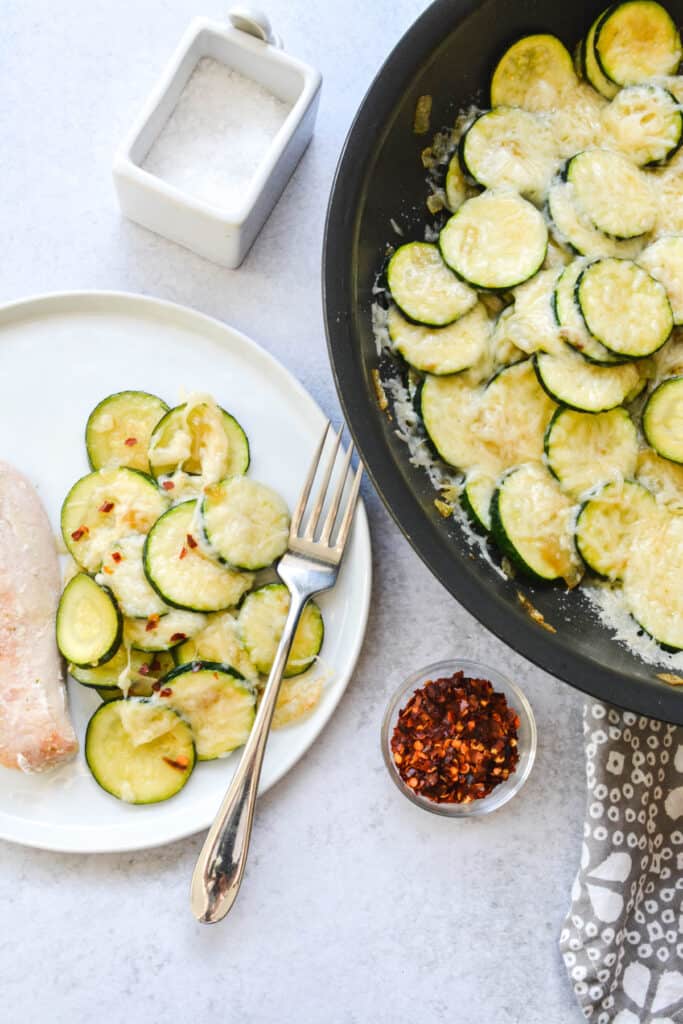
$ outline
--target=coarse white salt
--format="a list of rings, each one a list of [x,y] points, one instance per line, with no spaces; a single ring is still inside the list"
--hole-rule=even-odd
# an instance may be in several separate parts
[[[276,135],[291,110],[291,104],[281,100],[255,81],[211,58],[201,58],[191,75],[175,108],[142,164],[143,169],[190,194],[215,206],[229,209],[238,207]]]

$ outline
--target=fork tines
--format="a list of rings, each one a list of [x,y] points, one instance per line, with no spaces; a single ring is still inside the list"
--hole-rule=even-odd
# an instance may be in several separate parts
[[[359,491],[363,469],[360,459],[354,474],[351,467],[355,444],[350,443],[336,477],[336,487],[332,493],[330,484],[337,464],[343,428],[343,424],[333,437],[331,447],[323,467],[323,457],[330,432],[331,424],[327,421],[320,441],[314,454],[308,476],[293,514],[290,530],[290,542],[301,541],[317,546],[330,549],[341,556],[348,536]],[[302,533],[301,528],[312,487],[320,470],[322,470],[322,478],[308,519]],[[350,477],[352,481],[335,541],[332,537],[346,487]],[[326,501],[329,501],[320,533],[316,536]]]

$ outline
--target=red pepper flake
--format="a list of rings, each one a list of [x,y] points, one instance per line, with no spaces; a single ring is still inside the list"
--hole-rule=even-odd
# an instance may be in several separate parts
[[[173,634],[170,638],[171,642],[179,642],[183,641],[187,639],[187,634],[180,632],[178,632]]]
[[[159,681],[155,681],[152,685],[151,689],[152,688],[153,692],[158,692],[161,688],[161,682]]]
[[[194,549],[198,546],[198,542],[195,539],[191,534],[187,534],[186,540],[187,544],[190,549]]]
[[[181,560],[185,558],[187,554],[187,550],[186,547],[182,547],[182,548],[179,555],[179,559],[181,559]]]
[[[114,502],[110,501],[105,501],[99,508],[99,512],[104,514],[108,514],[113,510],[115,506]]]
[[[170,687],[165,687],[160,690],[160,696],[163,697],[167,697],[171,696],[173,691]]]
[[[122,554],[118,551],[114,551],[111,556],[112,560],[117,564],[121,562],[123,558]]]
[[[148,617],[145,628],[147,632],[153,631],[158,625],[161,617],[157,614],[155,614]]]
[[[161,664],[156,654],[149,665],[149,669],[152,673],[156,673],[161,669]]]
[[[391,741],[391,748],[398,773],[409,788],[430,800],[440,803],[469,803],[487,795],[514,772],[519,760],[517,733],[520,722],[517,713],[508,705],[505,695],[495,691],[488,680],[465,677],[463,672],[456,672],[453,676],[426,682],[422,688],[416,690],[404,708],[400,711]]]
[[[167,491],[172,491],[175,487],[174,482],[170,480],[166,480],[162,482],[162,488]]]
[[[149,675],[150,671],[150,667],[145,663],[140,665],[138,670],[139,674],[145,677]]]
[[[78,542],[85,536],[89,535],[89,528],[84,524],[71,533],[71,537],[74,541]]]
[[[180,755],[174,759],[164,756],[163,761],[177,770],[184,771],[189,767],[189,759],[184,755]]]
[[[137,438],[133,437],[129,437],[124,441],[125,445],[129,447],[133,447],[137,445],[138,441]]]

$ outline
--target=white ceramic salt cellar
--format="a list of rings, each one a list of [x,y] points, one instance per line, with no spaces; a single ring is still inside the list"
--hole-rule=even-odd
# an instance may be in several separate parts
[[[113,171],[120,207],[126,217],[220,265],[232,268],[239,266],[283,190],[312,137],[322,81],[320,72],[283,52],[280,39],[273,34],[266,15],[252,8],[234,8],[229,15],[231,24],[226,26],[198,17],[189,26],[176,51],[146,103],[124,144],[115,156]],[[226,203],[209,202],[145,169],[142,164],[173,113],[187,84],[202,58],[209,58],[256,83],[290,108],[256,165],[243,191]]]

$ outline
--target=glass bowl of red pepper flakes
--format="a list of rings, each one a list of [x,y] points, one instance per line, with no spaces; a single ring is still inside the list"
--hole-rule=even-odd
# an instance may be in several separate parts
[[[533,711],[522,691],[493,667],[463,659],[450,659],[432,664],[414,673],[402,683],[390,700],[382,724],[382,751],[389,774],[400,791],[417,806],[437,814],[457,818],[469,818],[489,813],[503,806],[519,792],[531,772],[536,754],[537,732]]]

